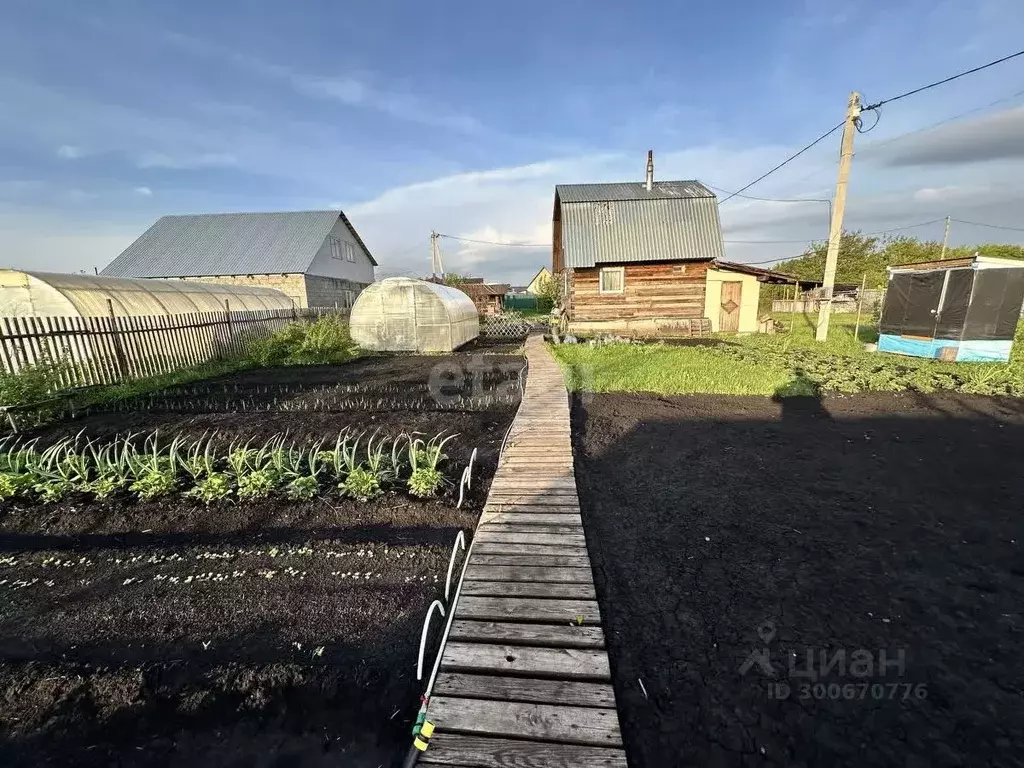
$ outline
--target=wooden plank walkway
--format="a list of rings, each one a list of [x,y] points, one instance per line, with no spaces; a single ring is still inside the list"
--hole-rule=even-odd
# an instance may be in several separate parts
[[[626,767],[604,639],[573,473],[568,397],[561,371],[538,335],[526,342],[529,370],[523,402],[514,422],[474,538],[464,582],[427,715],[437,729],[420,759],[421,764],[483,768],[519,766],[542,768],[622,768]]]

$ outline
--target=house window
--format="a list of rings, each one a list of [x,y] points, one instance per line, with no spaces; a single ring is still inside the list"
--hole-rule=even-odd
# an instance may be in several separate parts
[[[621,294],[624,290],[624,267],[618,267],[616,268],[602,268],[599,273],[600,281],[600,293],[605,294]]]
[[[329,240],[331,249],[332,258],[340,260],[342,259],[341,246],[341,241],[335,238],[331,237]]]
[[[347,261],[354,263],[355,259],[355,251],[354,247],[351,243],[346,241],[344,244],[345,250],[345,257]]]

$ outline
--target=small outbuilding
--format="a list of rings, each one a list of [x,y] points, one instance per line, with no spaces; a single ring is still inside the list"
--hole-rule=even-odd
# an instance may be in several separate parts
[[[1024,298],[1024,261],[975,256],[962,258],[900,265],[888,267],[888,285],[882,310],[878,347],[880,351],[945,360],[968,361],[1008,361]]]
[[[476,306],[467,294],[457,289],[438,283],[404,277],[392,277],[372,284],[360,293],[351,310],[350,331],[353,341],[365,349],[376,351],[409,352],[450,352],[479,337],[479,316]]]

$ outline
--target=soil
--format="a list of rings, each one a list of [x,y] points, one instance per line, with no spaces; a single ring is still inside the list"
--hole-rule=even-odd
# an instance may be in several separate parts
[[[299,443],[333,437],[342,429],[460,434],[446,446],[445,476],[456,480],[476,447],[472,489],[456,511],[457,486],[448,487],[440,499],[423,501],[395,491],[368,504],[333,496],[305,503],[280,498],[205,506],[179,496],[145,504],[126,497],[101,503],[82,497],[48,505],[8,503],[0,508],[0,766],[387,766],[405,753],[423,684],[416,681],[416,660],[423,617],[430,602],[442,596],[449,555],[457,531],[472,529],[483,503],[516,402],[474,411],[389,410],[312,413],[96,413],[38,432],[43,443],[83,430],[89,438],[158,428],[168,436],[216,431],[220,439],[263,439],[285,431]],[[224,378],[232,386],[340,386],[355,379],[361,387],[381,387],[397,380],[420,386],[431,371],[420,358],[376,358],[346,366],[247,372]],[[505,379],[497,374],[488,378],[485,396]],[[431,365],[454,360],[431,356]]]
[[[971,396],[892,393],[812,399],[709,396],[589,395],[574,402],[572,419],[581,506],[604,620],[623,734],[631,766],[1020,766],[1024,747],[1024,552],[1024,485],[1019,476],[1024,451],[1024,401]]]

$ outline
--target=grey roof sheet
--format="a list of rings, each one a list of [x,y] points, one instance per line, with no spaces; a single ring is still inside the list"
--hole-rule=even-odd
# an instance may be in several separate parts
[[[163,216],[100,272],[104,275],[118,277],[174,277],[243,274],[301,273],[308,269],[321,245],[340,216],[363,248],[369,252],[341,210],[183,215]]]
[[[725,254],[716,199],[712,197],[683,197],[637,200],[602,200],[561,205],[564,264],[568,267],[584,268],[603,263],[628,263],[666,261],[691,261],[723,258]]]
[[[577,203],[601,201],[670,199],[687,198],[715,198],[714,193],[698,181],[694,180],[655,181],[651,191],[647,191],[645,182],[634,182],[556,185],[556,193],[562,203]]]

